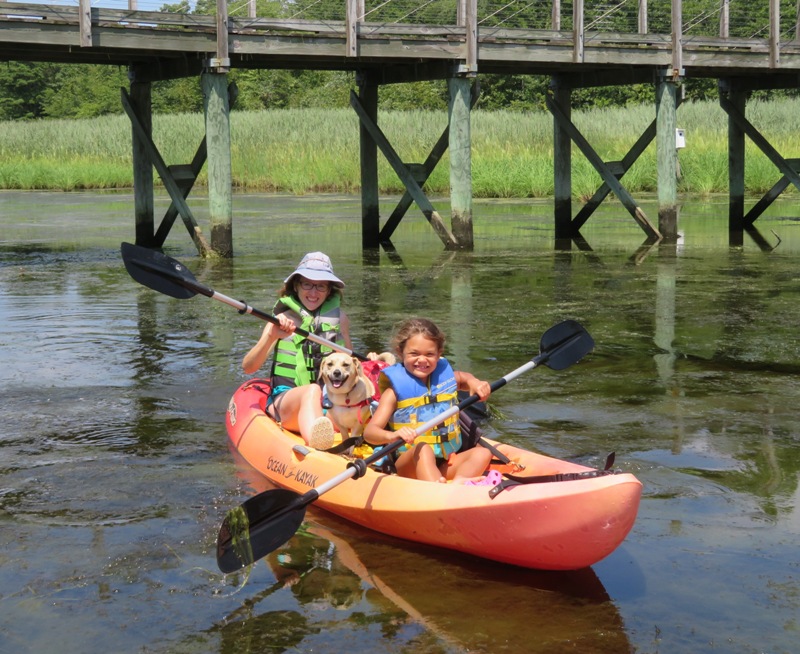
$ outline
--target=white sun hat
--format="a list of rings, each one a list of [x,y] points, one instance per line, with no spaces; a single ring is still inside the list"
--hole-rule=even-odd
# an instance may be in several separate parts
[[[311,281],[327,281],[342,289],[345,285],[334,273],[330,258],[322,252],[312,252],[306,254],[302,259],[295,271],[288,276],[283,283],[288,284],[295,276],[299,275]]]

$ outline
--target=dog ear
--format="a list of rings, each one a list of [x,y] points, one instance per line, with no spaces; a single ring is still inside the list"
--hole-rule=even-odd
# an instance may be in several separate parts
[[[321,360],[317,377],[317,381],[323,381],[324,383],[324,374],[325,364],[328,357],[326,356]]]
[[[356,371],[356,375],[360,377],[363,373],[363,368],[361,362],[358,358],[354,357],[352,357],[352,361],[354,365]]]

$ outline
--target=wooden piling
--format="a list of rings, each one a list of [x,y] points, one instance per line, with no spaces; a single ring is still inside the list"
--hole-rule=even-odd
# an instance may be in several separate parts
[[[206,138],[208,157],[207,165],[209,208],[211,231],[211,250],[222,257],[233,257],[232,232],[232,175],[230,125],[230,113],[226,73],[205,72],[201,75],[204,100]]]
[[[663,78],[656,81],[656,136],[658,203],[658,230],[666,242],[673,242],[677,240],[678,205],[677,198],[677,173],[678,161],[676,143],[676,117],[678,84],[670,78]]]
[[[728,222],[729,234],[730,245],[742,245],[743,237],[744,221],[745,181],[745,133],[732,116],[728,114],[728,165],[729,187],[729,218]],[[747,91],[733,89],[729,87],[727,98],[736,110],[744,117],[746,109]]]
[[[572,236],[572,197],[571,174],[571,159],[572,141],[567,131],[559,122],[555,115],[553,120],[554,174],[554,205],[555,237],[556,243],[568,244]],[[571,88],[553,83],[551,87],[553,91],[553,100],[560,108],[567,119],[571,119]]]
[[[470,111],[471,82],[466,76],[448,77],[449,105],[449,116],[450,189],[451,209],[451,230],[456,239],[458,248],[472,250],[474,246],[472,215],[471,139]]]
[[[379,207],[378,146],[363,122],[361,122],[359,130],[360,148],[362,225],[362,248],[367,249],[379,247],[380,220]],[[365,112],[377,126],[378,120],[378,85],[374,83],[365,75],[359,75],[359,99]]]
[[[147,153],[147,145],[139,136],[136,129],[132,129],[132,151],[134,194],[135,232],[135,244],[145,247],[152,247],[155,233],[154,220],[154,184],[153,165]],[[135,106],[142,125],[148,136],[152,136],[152,125],[151,82],[133,82],[130,86],[130,99]]]

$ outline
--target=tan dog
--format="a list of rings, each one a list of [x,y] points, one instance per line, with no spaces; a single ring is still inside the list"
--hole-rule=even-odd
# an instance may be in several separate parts
[[[325,384],[328,400],[334,405],[329,411],[330,416],[341,432],[343,439],[360,436],[366,423],[371,416],[370,401],[377,389],[372,380],[366,375],[359,359],[342,353],[335,352],[326,356],[321,363],[319,377]],[[379,355],[378,360],[381,364],[381,368],[395,363],[395,357],[389,352]]]

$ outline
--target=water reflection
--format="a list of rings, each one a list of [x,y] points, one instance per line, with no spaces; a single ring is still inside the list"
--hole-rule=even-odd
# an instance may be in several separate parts
[[[213,571],[213,543],[223,514],[254,491],[252,480],[237,478],[221,420],[230,395],[243,379],[239,364],[264,324],[205,297],[174,301],[133,283],[119,260],[119,242],[131,239],[130,198],[13,194],[0,197],[5,242],[0,245],[0,421],[0,546],[0,631],[16,651],[107,652],[110,633],[118,651],[206,652],[296,650],[365,652],[558,651],[573,648],[603,652],[794,651],[799,593],[795,544],[800,531],[800,449],[795,405],[800,393],[800,307],[797,289],[800,222],[783,216],[778,202],[738,247],[729,248],[725,203],[711,200],[682,209],[684,243],[641,250],[641,231],[612,205],[598,211],[569,250],[552,250],[552,203],[476,201],[476,251],[445,253],[425,221],[404,221],[393,235],[394,252],[361,252],[357,197],[236,197],[236,259],[220,262],[200,260],[184,233],[167,241],[167,249],[208,285],[269,311],[281,279],[307,249],[327,250],[347,285],[345,299],[357,352],[386,349],[393,324],[412,313],[430,316],[448,333],[448,355],[479,376],[493,380],[536,355],[540,334],[563,318],[576,318],[594,335],[597,350],[578,365],[558,373],[544,369],[519,377],[491,399],[498,417],[485,425],[492,438],[594,465],[616,450],[618,466],[636,473],[646,489],[638,521],[622,548],[587,572],[567,575],[514,571],[380,537],[311,509],[303,543],[292,542],[267,565],[260,563],[243,589]]]
[[[617,653],[632,651],[620,616],[597,576],[590,569],[569,573],[542,573],[489,563],[457,554],[447,554],[373,534],[368,535],[324,513],[312,513],[311,522],[288,542],[265,559],[276,583],[252,597],[216,628],[224,634],[221,651],[243,639],[256,650],[259,645],[274,648],[298,647],[311,650],[320,631],[335,627],[319,617],[366,602],[379,606],[382,617],[377,626],[389,643],[406,624],[424,628],[417,637],[416,651],[464,651],[492,653],[521,648],[527,652],[563,651],[567,647],[585,651]],[[289,589],[299,608],[288,612],[259,612],[259,603],[277,591]],[[289,633],[293,636],[288,645],[283,642]],[[376,649],[374,639],[369,651]]]

